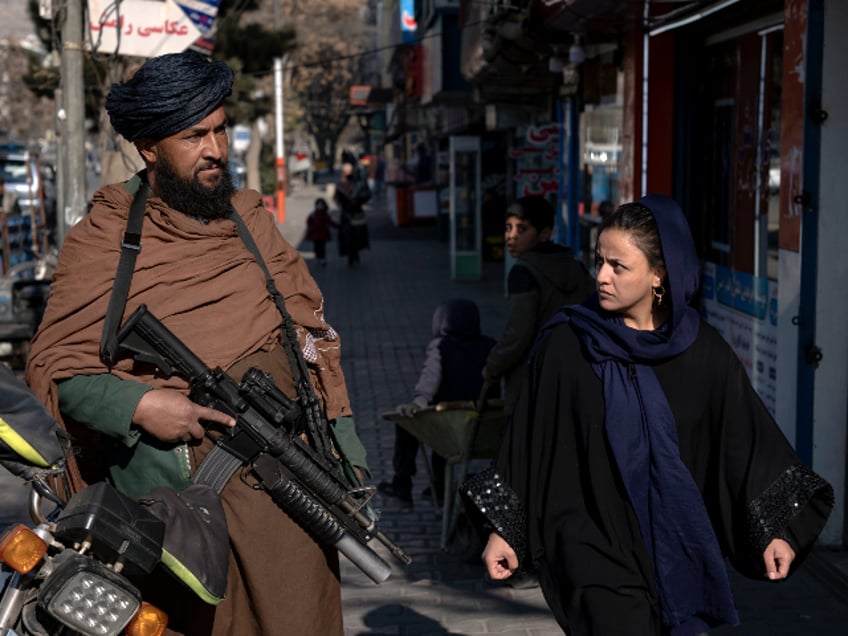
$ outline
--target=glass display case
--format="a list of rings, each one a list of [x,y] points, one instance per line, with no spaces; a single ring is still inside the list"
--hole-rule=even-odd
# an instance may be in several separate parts
[[[450,138],[450,198],[449,202],[451,275],[453,279],[464,280],[473,280],[480,279],[482,275],[481,194],[481,146],[479,137],[455,136]]]

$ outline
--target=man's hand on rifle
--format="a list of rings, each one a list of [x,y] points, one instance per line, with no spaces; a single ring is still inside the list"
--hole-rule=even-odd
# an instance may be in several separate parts
[[[213,422],[232,428],[236,423],[235,419],[223,412],[196,404],[183,394],[172,389],[154,389],[144,393],[133,414],[133,423],[161,441],[172,442],[181,441],[186,442],[203,437],[205,430],[200,421]]]

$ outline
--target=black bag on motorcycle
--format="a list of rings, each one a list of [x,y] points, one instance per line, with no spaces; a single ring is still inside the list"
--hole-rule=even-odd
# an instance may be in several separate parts
[[[0,363],[0,464],[14,474],[29,480],[34,472],[60,473],[64,470],[65,456],[62,443],[67,440],[64,432],[43,405],[30,391],[24,382],[17,378],[9,368]]]
[[[229,545],[225,514],[218,495],[214,489],[204,484],[194,484],[178,492],[166,487],[156,488],[136,500],[166,524],[162,552],[162,564],[176,577],[206,603],[216,605],[224,600],[228,575]]]

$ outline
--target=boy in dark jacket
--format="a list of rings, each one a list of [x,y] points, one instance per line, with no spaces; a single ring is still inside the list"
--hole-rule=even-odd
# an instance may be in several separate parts
[[[398,406],[397,411],[410,415],[419,409],[441,402],[476,400],[479,396],[483,383],[478,371],[495,342],[493,338],[481,334],[479,309],[473,301],[465,299],[452,299],[444,302],[437,307],[433,315],[432,324],[433,339],[427,344],[424,362],[414,390],[414,398],[411,403]],[[410,433],[396,425],[395,445],[393,459],[394,476],[391,482],[381,482],[378,486],[378,491],[385,495],[397,498],[409,506],[412,502],[412,478],[416,472],[416,457],[420,442]],[[443,497],[445,459],[433,453],[431,464],[433,471],[435,492],[438,499]]]
[[[528,196],[517,200],[507,208],[505,234],[506,248],[517,261],[510,270],[507,281],[508,305],[506,325],[500,338],[489,354],[482,371],[484,381],[494,383],[505,377],[505,413],[510,417],[521,389],[528,377],[527,361],[530,350],[539,330],[562,305],[581,304],[594,290],[594,282],[584,265],[573,258],[571,250],[550,241],[554,226],[555,210],[545,198],[540,196]]]

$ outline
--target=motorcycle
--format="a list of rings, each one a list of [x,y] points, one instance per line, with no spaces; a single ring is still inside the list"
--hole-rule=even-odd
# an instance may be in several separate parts
[[[0,540],[0,564],[8,579],[0,601],[0,636],[115,636],[123,632],[130,636],[162,636],[167,625],[167,614],[145,601],[130,577],[150,573],[161,559],[165,524],[139,503],[119,493],[108,482],[97,483],[82,489],[65,502],[49,487],[46,473],[36,474],[28,479],[30,488],[29,511],[34,525],[16,524]]]

